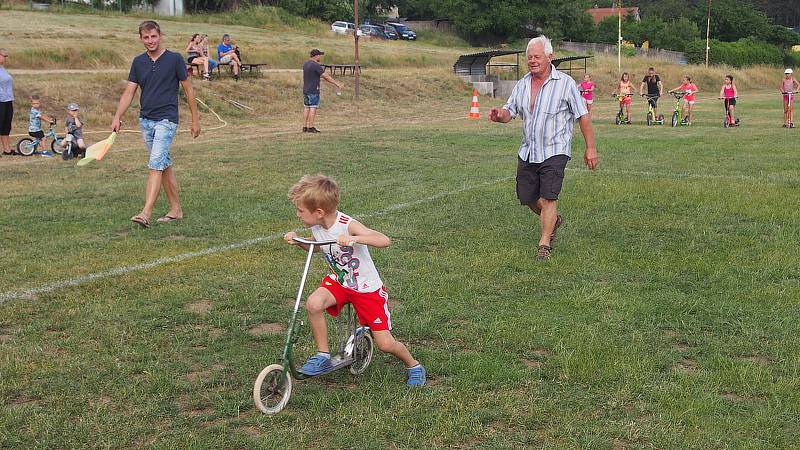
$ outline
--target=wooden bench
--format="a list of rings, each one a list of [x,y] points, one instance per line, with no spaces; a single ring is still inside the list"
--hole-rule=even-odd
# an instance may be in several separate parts
[[[267,63],[241,63],[241,75],[243,76],[247,74],[254,76],[260,76],[260,68],[267,65]],[[189,64],[187,62],[187,70],[191,68],[192,74],[196,73],[198,77],[202,77],[202,71],[203,65],[198,63],[193,63]],[[221,67],[226,65],[229,69],[229,73],[232,73],[232,68],[230,63],[221,63],[214,69],[209,70],[212,75],[215,69],[217,71],[217,76],[221,78]]]
[[[335,76],[338,70],[342,76],[346,76],[348,71],[355,76],[356,70],[361,74],[361,65],[351,64],[324,64],[322,65],[325,69],[330,71],[331,75]]]

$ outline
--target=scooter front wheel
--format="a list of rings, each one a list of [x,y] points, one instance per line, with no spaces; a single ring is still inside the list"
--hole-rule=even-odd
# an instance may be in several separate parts
[[[678,125],[678,113],[676,112],[674,112],[672,116],[672,120],[671,123],[672,127],[677,127]]]
[[[253,399],[256,406],[263,414],[272,415],[279,413],[287,404],[291,394],[292,388],[292,382],[291,375],[279,364],[272,364],[263,369],[259,374],[254,384],[253,393]]]

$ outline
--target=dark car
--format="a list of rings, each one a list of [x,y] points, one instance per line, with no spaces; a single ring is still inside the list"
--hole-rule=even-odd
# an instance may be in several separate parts
[[[383,25],[384,32],[388,39],[392,40],[396,40],[400,39],[400,37],[394,27],[387,25]]]
[[[399,35],[401,39],[408,40],[417,40],[417,34],[409,28],[405,24],[391,22],[387,22],[386,25],[393,27]]]
[[[372,25],[362,25],[360,28],[363,35],[371,37],[376,37],[384,39],[391,39],[385,34],[384,27],[380,26]]]

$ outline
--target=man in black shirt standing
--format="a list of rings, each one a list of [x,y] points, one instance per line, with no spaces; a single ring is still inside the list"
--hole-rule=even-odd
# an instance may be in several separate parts
[[[149,175],[146,187],[145,203],[141,212],[129,219],[144,228],[149,228],[152,212],[162,186],[168,199],[169,211],[158,219],[158,223],[167,223],[183,219],[183,212],[180,205],[179,190],[170,155],[170,146],[178,127],[178,94],[179,84],[183,86],[191,112],[191,131],[194,138],[200,134],[199,118],[195,98],[182,55],[170,51],[161,46],[161,34],[159,25],[153,21],[143,21],[139,27],[139,37],[147,51],[135,57],[132,63],[126,88],[122,95],[111,126],[113,132],[119,131],[121,124],[121,118],[130,105],[137,89],[141,87],[139,124],[148,152]]]
[[[648,68],[648,74],[643,79],[640,88],[640,95],[644,95],[645,86],[647,88],[648,102],[652,105],[654,113],[654,119],[659,117],[657,113],[657,103],[658,99],[663,93],[663,83],[653,67]]]
[[[310,53],[310,58],[303,64],[303,83],[304,105],[304,121],[303,132],[317,133],[321,132],[313,126],[316,113],[320,103],[320,79],[324,79],[337,87],[338,91],[344,87],[324,71],[324,67],[319,62],[324,52],[314,48]]]

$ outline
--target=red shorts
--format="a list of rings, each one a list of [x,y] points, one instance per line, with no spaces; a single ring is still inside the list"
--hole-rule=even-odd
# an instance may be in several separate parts
[[[624,105],[631,105],[632,101],[631,97],[630,96],[626,96],[621,100],[621,104]]]
[[[383,287],[374,292],[366,293],[361,293],[344,287],[336,281],[327,276],[325,276],[319,286],[324,288],[330,292],[336,300],[336,305],[327,308],[327,312],[334,317],[338,316],[345,304],[350,303],[353,305],[360,323],[363,326],[367,326],[374,331],[383,331],[392,329],[391,322],[391,316],[388,307],[388,294]]]

